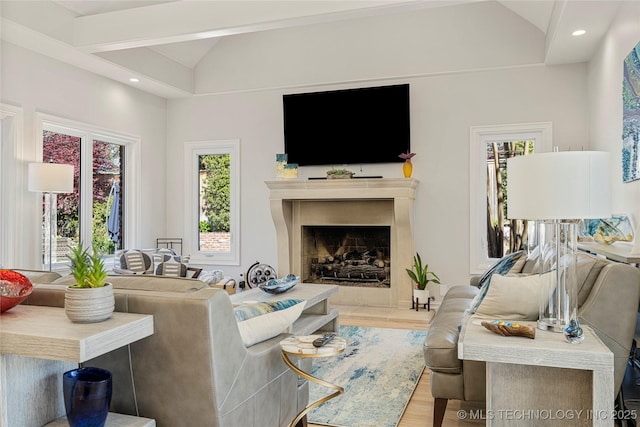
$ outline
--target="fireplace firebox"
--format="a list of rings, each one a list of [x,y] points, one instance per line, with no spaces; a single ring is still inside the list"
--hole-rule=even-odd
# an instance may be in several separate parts
[[[344,286],[387,288],[391,287],[391,257],[390,226],[302,226],[303,281],[310,283],[329,283]]]

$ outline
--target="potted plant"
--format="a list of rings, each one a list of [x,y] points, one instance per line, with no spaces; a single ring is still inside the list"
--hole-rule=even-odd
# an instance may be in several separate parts
[[[415,284],[413,291],[413,298],[417,306],[421,300],[425,305],[429,300],[429,293],[426,288],[429,282],[440,284],[440,279],[434,272],[430,271],[428,264],[423,264],[419,253],[417,253],[413,258],[413,265],[412,269],[406,269],[408,275]]]
[[[114,297],[112,285],[106,281],[107,273],[103,262],[94,246],[91,253],[83,247],[82,243],[78,243],[71,251],[69,258],[71,262],[71,274],[74,278],[76,283],[67,287],[65,291],[65,313],[71,321],[79,323],[87,323],[98,322],[108,319],[114,311]]]

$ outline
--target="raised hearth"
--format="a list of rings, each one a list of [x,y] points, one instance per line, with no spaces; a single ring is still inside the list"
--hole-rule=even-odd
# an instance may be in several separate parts
[[[393,179],[382,179],[308,180],[289,180],[267,181],[266,184],[270,191],[270,207],[276,231],[278,254],[278,272],[295,274],[304,277],[303,242],[303,227],[326,226],[340,226],[369,227],[388,226],[390,230],[390,286],[381,288],[341,286],[338,294],[332,297],[333,303],[405,308],[411,307],[411,283],[404,269],[411,267],[414,251],[412,221],[416,188],[419,182],[415,179]]]

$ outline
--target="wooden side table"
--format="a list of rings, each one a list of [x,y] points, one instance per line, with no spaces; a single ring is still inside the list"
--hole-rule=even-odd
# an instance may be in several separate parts
[[[3,313],[0,322],[0,427],[18,426],[25,427],[38,427],[56,420],[65,414],[64,402],[62,394],[62,374],[67,370],[77,368],[78,364],[153,334],[153,316],[149,315],[114,312],[111,318],[103,322],[86,324],[74,323],[67,319],[63,308],[26,305],[22,304]],[[111,426],[154,426],[156,421],[131,417],[110,416],[106,419]]]
[[[594,426],[611,427],[614,423],[614,355],[589,326],[583,325],[585,340],[578,344],[568,344],[562,334],[537,329],[535,339],[516,337],[505,337],[492,333],[480,325],[478,320],[472,317],[464,322],[459,338],[458,349],[458,359],[481,361],[486,362],[487,426],[529,426],[533,425]]]
[[[312,345],[313,341],[321,335],[308,335],[306,336],[295,336],[284,339],[280,343],[283,359],[288,366],[301,377],[320,385],[336,390],[336,391],[306,406],[294,419],[289,425],[289,427],[294,427],[308,412],[331,399],[336,397],[344,393],[344,388],[313,376],[301,370],[290,360],[289,356],[293,356],[303,358],[316,358],[334,356],[343,352],[346,348],[346,339],[337,336],[323,347],[317,348]]]

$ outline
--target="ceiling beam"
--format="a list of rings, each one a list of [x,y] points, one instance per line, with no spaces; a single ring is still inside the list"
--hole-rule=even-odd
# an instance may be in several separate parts
[[[188,89],[192,87],[193,83],[191,79],[185,81],[178,85],[172,85],[158,79],[146,76],[139,83],[135,84],[128,82],[133,73],[130,69],[95,55],[83,53],[66,43],[38,32],[27,27],[4,18],[0,18],[1,38],[6,41],[41,54],[77,67],[112,79],[144,91],[166,98],[177,98],[189,96],[194,93]]]
[[[404,11],[417,8],[449,6],[478,0],[455,1],[447,0],[378,0],[370,1],[359,0],[351,1],[179,1],[74,18],[74,45],[85,52],[93,53],[218,37],[236,34],[297,26],[388,13],[393,10]]]

